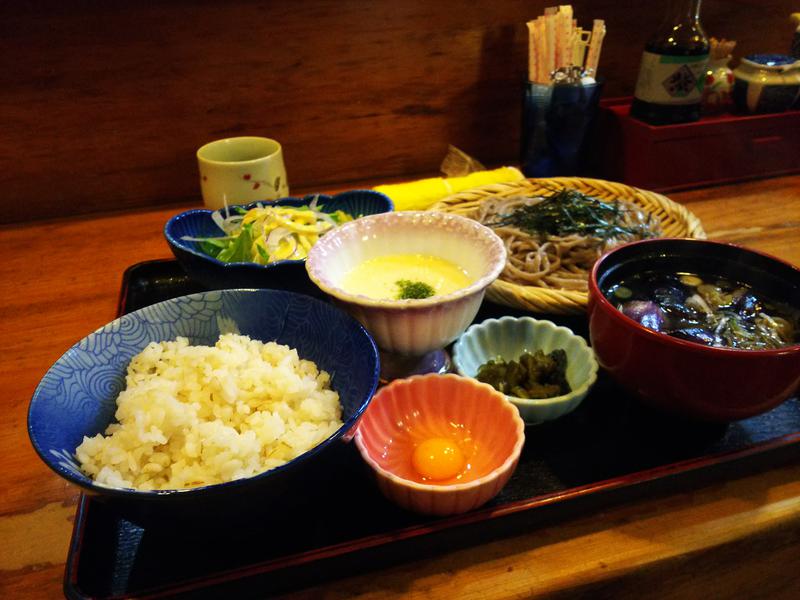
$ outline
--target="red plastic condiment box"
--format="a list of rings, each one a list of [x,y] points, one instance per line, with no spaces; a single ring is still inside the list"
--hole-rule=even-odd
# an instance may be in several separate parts
[[[791,173],[800,171],[800,111],[755,115],[741,115],[727,114],[703,117],[698,122],[654,127],[629,116],[630,98],[602,100],[595,132],[590,143],[589,153],[592,175],[656,191],[665,191]]]

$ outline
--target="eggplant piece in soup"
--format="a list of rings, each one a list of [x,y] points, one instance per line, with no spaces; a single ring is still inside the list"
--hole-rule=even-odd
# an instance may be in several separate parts
[[[624,314],[648,328],[681,339],[709,346],[753,350],[774,349],[800,343],[800,310],[785,303],[774,301],[746,284],[719,276],[691,273],[667,273],[656,271],[647,271],[623,279],[605,292],[606,297]]]

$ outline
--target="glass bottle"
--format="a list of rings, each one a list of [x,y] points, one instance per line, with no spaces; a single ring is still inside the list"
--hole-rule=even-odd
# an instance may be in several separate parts
[[[709,42],[701,26],[700,17],[701,0],[671,0],[669,10],[661,25],[645,46],[631,109],[631,115],[650,124],[658,125],[691,122],[699,119],[703,89],[709,56]]]

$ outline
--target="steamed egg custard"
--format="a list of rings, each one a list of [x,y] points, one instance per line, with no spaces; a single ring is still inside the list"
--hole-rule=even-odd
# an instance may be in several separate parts
[[[348,293],[362,295],[374,299],[397,299],[422,298],[434,295],[446,295],[468,286],[474,282],[461,267],[451,262],[435,256],[416,254],[397,254],[378,256],[364,261],[345,274],[341,286]]]

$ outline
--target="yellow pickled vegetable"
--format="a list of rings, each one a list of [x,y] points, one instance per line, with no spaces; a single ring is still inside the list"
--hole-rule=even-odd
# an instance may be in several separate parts
[[[503,167],[494,170],[478,171],[465,176],[445,178],[431,178],[397,184],[388,184],[375,187],[376,191],[384,193],[392,199],[396,210],[424,210],[449,195],[471,188],[492,183],[502,183],[520,180],[525,177],[519,170],[513,167]]]

